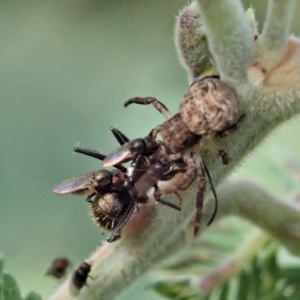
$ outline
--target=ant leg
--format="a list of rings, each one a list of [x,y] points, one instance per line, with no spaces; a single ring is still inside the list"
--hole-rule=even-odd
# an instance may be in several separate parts
[[[74,152],[82,154],[98,159],[102,161],[106,158],[106,155],[103,154],[96,150],[93,150],[85,148],[78,147],[74,147],[73,150]],[[110,127],[110,129],[116,139],[119,143],[120,145],[124,145],[126,143],[130,141],[128,137],[116,128],[112,127]],[[127,171],[127,169],[121,165],[115,165],[115,167],[121,171],[126,173]]]
[[[118,129],[114,127],[110,127],[110,129],[112,133],[120,145],[124,145],[126,143],[130,141],[130,139],[124,134],[119,130]]]
[[[83,154],[88,156],[93,157],[102,161],[106,158],[106,155],[104,155],[99,152],[98,151],[85,148],[78,147],[74,147],[73,150],[76,154],[77,153]]]
[[[87,148],[74,147],[73,150],[74,152],[82,154],[98,159],[102,161],[107,157],[96,150],[87,149]],[[127,173],[127,168],[123,166],[120,164],[115,164],[114,167],[124,173]]]
[[[86,201],[89,203],[93,203],[94,202],[96,197],[95,197],[97,193],[93,192],[95,193],[93,193],[86,198]],[[93,198],[95,199],[92,199]]]
[[[126,101],[124,105],[126,107],[131,104],[135,103],[136,104],[147,105],[151,104],[162,114],[163,114],[166,119],[168,119],[172,117],[173,115],[165,105],[154,97],[135,97]]]
[[[131,202],[128,206],[128,208],[124,211],[123,215],[120,219],[118,223],[112,232],[107,239],[107,242],[111,243],[121,238],[121,231],[126,224],[133,213],[135,208],[135,202],[134,200],[130,200]]]
[[[106,158],[106,155],[103,154],[95,150],[88,149],[86,148],[74,147],[73,150],[74,152],[82,154],[93,157],[102,161]],[[110,127],[110,129],[116,139],[119,143],[121,145],[122,145],[129,141],[128,137],[127,137],[120,131],[116,128],[112,127]]]

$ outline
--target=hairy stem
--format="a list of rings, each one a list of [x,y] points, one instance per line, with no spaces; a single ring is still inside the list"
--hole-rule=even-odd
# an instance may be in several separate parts
[[[287,45],[287,40],[289,36],[289,31],[295,4],[295,0],[269,0],[269,4],[267,14],[262,33],[261,38],[262,47],[268,52],[273,54],[274,57],[280,57],[285,50]]]
[[[279,199],[256,184],[244,181],[239,181],[227,185],[221,186],[219,190],[220,196],[220,211],[222,212],[222,216],[234,214],[245,218],[264,229],[273,236],[291,252],[296,255],[300,255],[300,207],[296,202]]]
[[[210,50],[218,67],[219,73],[223,79],[229,82],[234,81],[240,81],[245,79],[246,71],[253,59],[254,53],[254,37],[249,22],[245,22],[245,14],[243,6],[239,0],[198,0],[199,5],[202,18],[209,45]]]

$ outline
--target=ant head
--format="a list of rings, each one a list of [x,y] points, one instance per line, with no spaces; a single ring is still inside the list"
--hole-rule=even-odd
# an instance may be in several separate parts
[[[100,171],[95,175],[95,180],[96,180],[98,184],[96,188],[98,190],[100,190],[104,188],[109,187],[112,183],[112,174],[109,170],[103,169],[102,170],[98,170]]]
[[[132,153],[132,154],[137,155],[143,155],[147,151],[147,147],[146,140],[140,138],[132,140],[129,144],[129,148]]]

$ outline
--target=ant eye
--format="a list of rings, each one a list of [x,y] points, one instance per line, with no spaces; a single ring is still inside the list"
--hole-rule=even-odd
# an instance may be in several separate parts
[[[131,142],[131,151],[138,152],[136,153],[143,154],[146,150],[146,145],[143,139],[136,139]]]
[[[98,188],[100,188],[110,185],[112,180],[112,175],[110,171],[106,170],[102,169],[104,170],[101,170],[101,171],[96,178],[96,182],[97,181],[99,185]]]
[[[110,186],[108,185],[110,185],[112,181],[112,177],[110,175],[109,177],[105,177],[100,179],[98,182],[100,187]]]

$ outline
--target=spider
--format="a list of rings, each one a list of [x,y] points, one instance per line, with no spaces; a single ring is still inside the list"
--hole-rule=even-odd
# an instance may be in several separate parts
[[[194,81],[185,95],[180,105],[180,112],[174,115],[169,111],[165,105],[153,97],[135,97],[125,102],[125,107],[133,103],[146,105],[151,104],[168,119],[165,122],[153,129],[146,138],[146,150],[137,151],[134,160],[131,153],[125,153],[120,150],[116,153],[113,153],[104,159],[104,166],[108,166],[118,164],[133,159],[133,162],[140,155],[147,155],[148,150],[147,145],[151,145],[156,144],[156,155],[155,160],[164,163],[168,163],[171,165],[178,162],[183,162],[184,164],[182,175],[174,184],[161,190],[157,189],[154,193],[154,198],[157,199],[167,194],[175,193],[188,187],[197,176],[198,183],[198,190],[196,198],[196,213],[194,223],[194,236],[198,233],[201,221],[206,181],[205,173],[209,174],[207,169],[199,153],[199,145],[207,145],[211,136],[220,137],[237,128],[245,115],[238,116],[238,103],[236,94],[229,86],[219,79],[219,76],[207,76]],[[223,164],[229,163],[229,157],[227,153],[221,149],[217,149],[217,153],[222,159]],[[157,140],[158,133],[162,136],[162,141]],[[217,207],[209,223],[210,224],[215,215]]]

